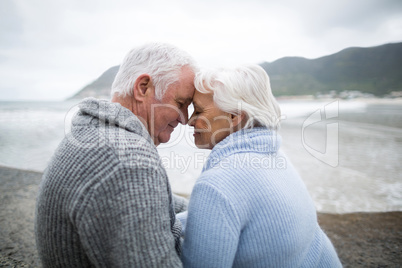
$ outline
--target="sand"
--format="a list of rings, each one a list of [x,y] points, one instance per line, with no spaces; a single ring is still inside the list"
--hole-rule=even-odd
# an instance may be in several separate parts
[[[402,212],[385,212],[383,213],[367,213],[333,214],[318,213],[319,223],[330,238],[336,249],[344,267],[402,267]],[[35,199],[42,174],[37,172],[27,171],[3,167],[0,168],[0,267],[40,267],[35,247],[34,230],[33,224],[34,218]]]

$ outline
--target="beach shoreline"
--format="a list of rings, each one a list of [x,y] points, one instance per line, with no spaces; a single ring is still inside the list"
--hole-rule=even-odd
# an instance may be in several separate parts
[[[350,102],[363,102],[369,104],[385,104],[398,105],[402,105],[402,97],[396,98],[379,98],[381,97],[364,98],[360,97],[348,99],[340,98],[318,98],[308,95],[310,96],[280,96],[275,98],[280,102],[331,102],[335,101]]]
[[[318,213],[318,218],[320,225],[332,241],[336,249],[344,267],[396,267],[402,264],[402,215],[401,211],[393,212],[359,213],[338,214]],[[41,172],[23,170],[0,166],[0,267],[40,267],[35,246],[34,231],[34,211],[37,191],[42,176]]]

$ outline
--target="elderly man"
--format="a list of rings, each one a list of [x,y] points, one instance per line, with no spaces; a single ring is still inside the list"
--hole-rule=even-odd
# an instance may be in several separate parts
[[[179,123],[186,124],[188,119],[187,109],[194,93],[193,79],[196,68],[191,57],[186,53],[168,44],[149,44],[133,50],[126,56],[113,83],[111,102],[89,98],[79,104],[80,110],[73,120],[71,133],[66,136],[59,146],[43,176],[37,201],[35,226],[37,247],[43,267],[181,267],[180,256],[180,238],[181,226],[174,214],[186,208],[186,201],[172,195],[166,172],[162,164],[156,148],[157,145],[168,141],[173,130]]]

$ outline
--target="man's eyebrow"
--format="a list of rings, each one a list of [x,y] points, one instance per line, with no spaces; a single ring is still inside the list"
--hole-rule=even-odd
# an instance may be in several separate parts
[[[178,98],[179,101],[183,101],[187,103],[193,102],[192,101],[193,99],[191,97],[187,98],[183,98],[182,97]]]

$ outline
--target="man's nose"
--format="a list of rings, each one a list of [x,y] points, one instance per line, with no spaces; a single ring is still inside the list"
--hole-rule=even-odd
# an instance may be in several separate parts
[[[180,114],[179,113],[179,118],[178,120],[181,124],[186,125],[188,121],[188,111],[186,107],[185,110],[184,108]]]

